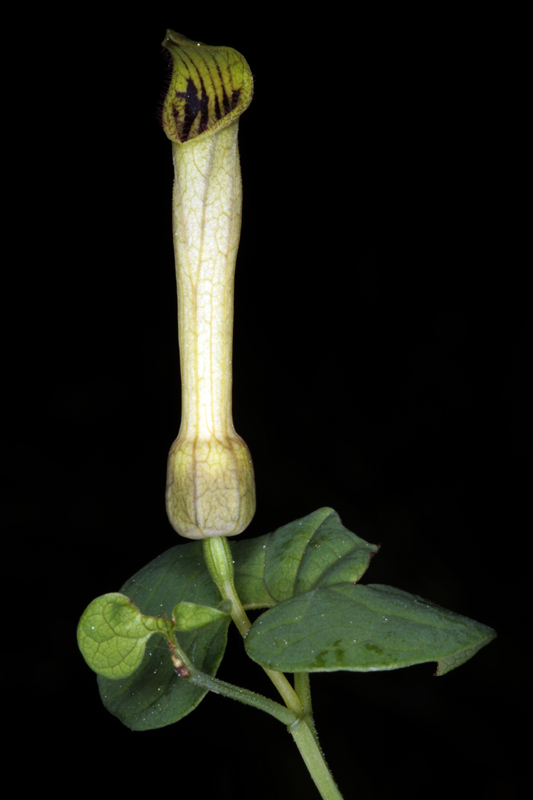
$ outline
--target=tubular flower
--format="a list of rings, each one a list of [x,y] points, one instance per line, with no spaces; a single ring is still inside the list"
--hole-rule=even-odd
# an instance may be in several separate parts
[[[168,459],[166,501],[167,514],[174,529],[184,537],[195,539],[239,534],[248,526],[255,512],[255,486],[251,456],[245,443],[235,430],[232,417],[232,351],[235,266],[241,227],[242,189],[237,139],[239,118],[251,101],[253,89],[252,75],[244,58],[232,48],[213,47],[192,41],[168,30],[163,44],[173,56],[173,72],[163,111],[163,127],[173,146],[175,177],[173,195],[173,231],[178,301],[178,326],[182,390],[182,417],[179,433],[171,448]]]

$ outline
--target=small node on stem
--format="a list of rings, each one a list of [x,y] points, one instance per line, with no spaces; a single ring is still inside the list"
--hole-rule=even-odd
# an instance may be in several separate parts
[[[190,676],[189,669],[184,664],[182,660],[174,655],[174,645],[169,641],[169,648],[171,651],[171,659],[174,665],[175,671],[179,678],[180,676],[185,678]]]
[[[181,665],[183,666],[177,667],[175,668],[175,672],[178,677],[187,678],[191,675],[188,669],[185,665]]]

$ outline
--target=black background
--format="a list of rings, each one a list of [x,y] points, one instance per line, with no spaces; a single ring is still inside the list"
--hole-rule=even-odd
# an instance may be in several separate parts
[[[164,511],[166,454],[180,424],[180,390],[171,227],[172,149],[157,120],[169,68],[160,45],[167,26],[205,42],[230,45],[245,54],[255,76],[255,99],[240,121],[240,144],[244,191],[243,229],[237,270],[234,357],[234,419],[255,460],[258,512],[245,537],[263,534],[324,505],[334,506],[349,529],[382,546],[363,582],[390,583],[497,628],[499,638],[458,671],[435,681],[433,664],[381,674],[334,673],[312,676],[316,720],[324,752],[345,797],[386,798],[398,792],[443,799],[459,791],[491,798],[519,796],[521,752],[513,714],[528,701],[521,586],[527,579],[520,551],[529,527],[522,517],[530,445],[525,439],[528,311],[524,276],[528,262],[516,240],[524,221],[514,187],[521,179],[515,132],[521,130],[511,84],[522,58],[497,20],[344,17],[331,8],[320,18],[286,18],[274,11],[183,11],[163,2],[154,12],[92,13],[68,20],[47,19],[32,30],[24,79],[25,187],[14,206],[25,224],[19,238],[22,312],[17,319],[23,344],[14,362],[18,378],[5,461],[9,465],[7,517],[10,539],[32,558],[27,579],[39,616],[27,695],[42,732],[43,778],[61,782],[63,759],[76,763],[81,782],[128,794],[146,784],[178,794],[192,774],[200,798],[313,798],[316,794],[295,747],[279,722],[213,694],[176,727],[133,734],[101,707],[94,678],[76,649],[75,628],[81,612],[96,595],[117,590],[130,575],[177,540]],[[240,640],[232,634],[219,677],[271,694],[260,670],[245,663]]]

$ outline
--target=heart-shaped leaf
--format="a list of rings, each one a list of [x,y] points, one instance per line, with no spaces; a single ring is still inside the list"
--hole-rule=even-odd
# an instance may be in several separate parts
[[[119,593],[110,593],[97,598],[87,607],[80,620],[77,633],[79,647],[87,663],[95,672],[108,678],[115,679],[126,677],[133,673],[141,663],[147,642],[155,632],[168,636],[169,621],[162,619],[142,615],[138,608],[132,604],[128,598]]]
[[[491,628],[442,608],[419,597],[391,587],[376,584],[365,586],[344,583],[338,585],[316,589],[289,599],[268,610],[255,621],[245,641],[246,651],[253,660],[270,669],[291,672],[307,671],[312,672],[343,670],[366,671],[394,669],[424,662],[438,661],[437,675],[442,675],[461,665],[497,635]]]
[[[102,700],[107,709],[133,730],[146,730],[165,726],[179,720],[195,709],[207,692],[176,674],[166,642],[159,637],[148,642],[141,665],[132,675],[117,681],[99,675],[98,681]],[[220,596],[205,566],[200,542],[175,547],[153,560],[124,584],[120,592],[128,597],[146,614],[161,617],[164,613],[170,619],[176,605],[181,602],[193,603],[204,606],[216,607],[220,602]],[[210,675],[215,675],[225,650],[230,617],[223,613],[219,618],[201,629],[178,633],[179,644],[199,670]]]

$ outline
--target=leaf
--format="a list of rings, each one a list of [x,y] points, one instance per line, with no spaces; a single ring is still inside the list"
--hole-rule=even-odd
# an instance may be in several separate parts
[[[79,647],[88,665],[96,672],[109,678],[115,679],[126,677],[135,671],[142,661],[147,641],[155,633],[167,634],[168,624],[167,620],[142,615],[138,608],[132,604],[128,598],[118,593],[110,593],[99,597],[92,601],[81,617],[77,632]]]
[[[107,709],[133,730],[144,730],[162,727],[182,719],[200,703],[207,691],[191,684],[186,678],[178,677],[171,660],[166,642],[155,639],[148,643],[141,665],[131,676],[118,680],[112,680],[99,675],[98,681],[101,697]],[[167,615],[170,619],[176,605],[182,602],[214,607],[220,603],[220,596],[205,566],[201,542],[175,546],[152,561],[124,584],[120,592],[128,597],[146,614],[156,616]],[[224,615],[200,630],[179,633],[177,640],[196,667],[209,675],[215,675],[225,650],[230,617]]]
[[[188,602],[182,602],[175,607],[172,616],[178,631],[186,631],[197,630],[206,626],[224,617],[230,616],[231,609],[226,611],[206,606]]]
[[[235,580],[237,591],[245,608],[270,607],[289,598],[309,591],[315,588],[330,586],[345,582],[358,582],[368,567],[372,557],[380,547],[368,543],[344,527],[338,515],[333,509],[325,507],[279,528],[275,532],[250,540],[232,543],[231,547],[235,562]]]
[[[336,512],[329,508],[324,508],[280,528],[273,533],[252,540],[230,543],[235,565],[236,588],[246,608],[270,607],[300,592],[305,592],[318,586],[328,586],[347,581],[357,581],[364,573],[377,546],[369,544],[344,528]],[[176,675],[165,643],[154,640],[147,646],[140,668],[131,676],[118,680],[99,677],[100,693],[105,706],[133,730],[151,729],[170,724],[184,717],[196,707],[207,693]],[[174,546],[154,560],[125,583],[121,590],[147,615],[171,617],[175,607],[180,601],[213,607],[220,603],[220,596],[205,565],[201,542]],[[198,669],[214,676],[225,651],[229,618],[224,617],[197,631],[180,633],[178,641]]]
[[[461,665],[497,635],[494,630],[468,618],[446,610],[426,600],[398,589],[377,584],[365,586],[346,583],[330,587],[319,588],[285,601],[261,615],[253,625],[245,641],[246,651],[253,660],[270,669],[292,672],[306,671],[313,672],[342,670],[369,671],[394,669],[430,661],[438,661],[437,675],[442,675]]]

